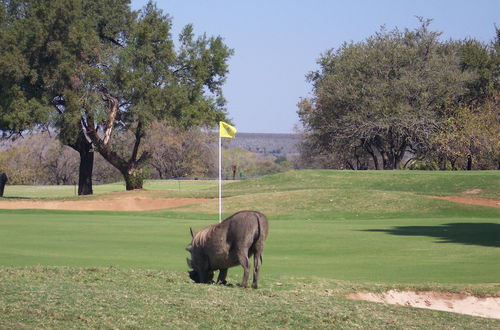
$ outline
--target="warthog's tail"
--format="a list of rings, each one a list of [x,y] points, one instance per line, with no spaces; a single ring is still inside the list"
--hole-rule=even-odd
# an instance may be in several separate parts
[[[258,213],[256,213],[258,228],[258,236],[257,240],[259,240],[261,239],[262,231],[261,225],[260,214]],[[260,254],[259,259],[261,264],[263,263],[263,259],[262,254]]]
[[[267,231],[265,230],[267,227],[268,226],[264,226],[262,222],[263,220],[264,215],[258,212],[253,213],[255,214],[257,220],[258,230],[258,234],[256,242],[260,240],[262,245],[265,240],[266,240],[267,236]],[[259,253],[260,264],[261,263],[263,262],[263,258],[262,253]]]
[[[263,258],[264,242],[266,240],[268,232],[268,225],[267,218],[262,213],[258,212],[253,212],[257,220],[257,236],[253,244],[254,253],[254,263],[253,282],[252,287],[257,290],[258,286],[258,279],[259,275],[260,267],[263,262]],[[246,286],[246,280],[242,285]]]

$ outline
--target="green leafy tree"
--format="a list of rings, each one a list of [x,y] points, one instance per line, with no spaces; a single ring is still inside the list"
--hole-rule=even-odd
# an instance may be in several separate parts
[[[435,145],[435,149],[431,156],[437,155],[437,159],[450,161],[453,170],[461,167],[468,170],[472,170],[475,162],[479,168],[500,168],[500,92],[496,92],[493,96],[489,98],[478,108],[468,107],[460,107],[454,110],[453,115],[446,118],[440,126],[438,132],[434,137],[432,141]],[[447,164],[441,164],[442,168]]]
[[[461,69],[464,71],[472,71],[476,74],[475,78],[467,83],[467,92],[464,96],[463,102],[470,106],[477,106],[485,102],[488,98],[492,97],[494,93],[500,89],[500,28],[495,28],[496,33],[495,40],[489,44],[480,42],[473,39],[469,39],[456,43],[459,51]]]
[[[150,1],[140,14],[131,12],[128,0],[107,0],[103,1],[77,0],[36,1],[32,0],[0,0],[1,15],[7,18],[1,22],[2,35],[0,41],[0,76],[1,82],[0,129],[12,132],[21,131],[38,124],[51,124],[58,128],[60,140],[80,152],[80,187],[83,194],[92,193],[91,180],[94,150],[98,151],[104,158],[120,171],[125,178],[127,189],[142,188],[143,167],[150,155],[141,151],[141,143],[150,124],[154,119],[167,120],[172,124],[184,127],[203,124],[212,125],[225,116],[222,88],[227,70],[226,62],[232,51],[224,45],[221,38],[195,37],[191,25],[185,28],[180,37],[180,46],[176,49],[170,33],[171,20]],[[134,142],[129,155],[125,158],[114,150],[112,134],[114,130],[126,130],[133,132]]]
[[[498,131],[500,114],[499,110],[500,78],[500,31],[497,27],[495,40],[488,44],[469,39],[455,43],[460,55],[460,68],[464,71],[470,71],[475,74],[474,78],[467,82],[466,92],[461,98],[459,106],[450,108],[445,111],[441,122],[436,128],[436,134],[432,140],[432,147],[426,156],[428,160],[437,159],[441,169],[445,169],[450,162],[452,169],[462,168],[470,170],[474,168],[498,168],[498,143],[500,136]]]
[[[0,39],[0,79],[2,83],[0,89],[0,129],[9,133],[17,133],[41,125],[45,126],[52,125],[58,128],[60,140],[80,153],[79,194],[92,194],[93,149],[89,139],[85,136],[81,123],[83,105],[88,103],[88,96],[81,87],[84,82],[104,80],[102,68],[116,48],[121,48],[121,42],[134,16],[130,9],[128,0],[106,0],[97,2],[89,0],[63,0],[45,1],[23,0],[0,0],[0,14],[5,18],[0,21],[2,31]]]
[[[150,153],[141,150],[141,144],[152,122],[156,120],[164,120],[172,125],[185,128],[195,125],[212,125],[225,118],[224,99],[222,93],[222,88],[228,69],[226,61],[233,52],[222,41],[221,37],[194,37],[192,25],[186,26],[179,37],[180,44],[177,50],[170,35],[171,19],[150,2],[143,10],[130,29],[123,46],[115,55],[110,65],[104,68],[107,79],[99,84],[81,84],[90,94],[94,93],[102,98],[105,102],[90,103],[83,107],[84,116],[83,125],[86,133],[101,155],[121,172],[125,180],[127,190],[142,188],[145,166],[150,157]],[[125,157],[116,152],[113,148],[112,130],[126,130],[132,132],[134,142],[129,154]]]
[[[467,71],[457,70],[460,60],[456,47],[439,41],[439,33],[429,30],[430,21],[421,19],[421,26],[414,31],[406,30],[387,31],[383,29],[363,42],[346,44],[336,51],[330,50],[323,54],[319,60],[320,70],[309,74],[308,78],[313,85],[314,96],[299,103],[299,116],[307,132],[310,142],[329,152],[350,152],[355,156],[360,150],[371,157],[376,169],[399,169],[404,155],[409,150],[419,154],[429,148],[429,143],[443,110],[457,102],[458,97],[466,91],[464,84],[472,79],[472,75]]]
[[[32,87],[35,77],[29,76],[30,72],[30,65],[29,60],[23,55],[29,41],[27,39],[21,40],[18,38],[21,33],[29,34],[34,27],[33,26],[25,31],[25,26],[17,19],[26,15],[22,1],[10,1],[0,0],[0,129],[4,136],[19,133],[27,129],[31,129],[35,127],[37,123],[47,121],[50,109],[46,101],[40,93],[36,94]]]

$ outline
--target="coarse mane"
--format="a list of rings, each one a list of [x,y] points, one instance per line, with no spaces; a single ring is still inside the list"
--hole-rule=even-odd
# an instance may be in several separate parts
[[[194,246],[203,246],[211,235],[212,233],[215,229],[216,225],[213,225],[202,229],[196,233],[193,239],[192,244]]]

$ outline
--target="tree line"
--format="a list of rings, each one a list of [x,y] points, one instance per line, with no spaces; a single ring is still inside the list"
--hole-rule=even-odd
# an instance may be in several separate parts
[[[215,132],[202,130],[196,127],[187,130],[169,126],[166,122],[153,122],[144,139],[142,149],[152,155],[144,168],[144,175],[146,179],[218,178],[218,140]],[[44,185],[74,185],[78,183],[79,154],[72,148],[61,143],[55,132],[49,130],[31,133],[0,141],[0,173],[8,173],[9,184]],[[230,149],[223,145],[223,176],[227,179],[238,179],[282,172],[294,168],[297,164],[282,157],[264,156],[238,148]],[[122,174],[95,150],[92,179],[94,183],[102,184],[116,182],[122,180]],[[113,136],[115,151],[124,156],[131,147],[130,132],[115,131]]]
[[[319,69],[306,75],[313,88],[313,97],[300,99],[298,114],[303,126],[302,159],[312,167],[363,169],[399,169],[405,167],[423,169],[500,169],[500,29],[495,28],[494,40],[488,44],[472,39],[440,41],[440,33],[430,30],[431,20],[420,18],[420,26],[414,30],[395,30],[388,31],[384,28],[363,41],[343,44],[340,48],[326,51],[318,60]]]

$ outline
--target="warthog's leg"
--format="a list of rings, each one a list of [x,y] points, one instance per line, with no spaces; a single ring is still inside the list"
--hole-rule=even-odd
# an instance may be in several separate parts
[[[254,255],[254,262],[253,277],[253,281],[252,288],[257,289],[258,287],[258,281],[260,268],[262,261],[262,256],[264,245],[263,247],[264,243],[261,239],[256,244],[255,249],[256,251]]]
[[[225,269],[220,269],[217,281],[218,284],[223,284],[223,285],[227,284],[226,280],[227,274],[228,269],[227,268]]]
[[[252,288],[257,289],[258,287],[258,281],[260,266],[261,261],[259,256],[256,255],[258,254],[254,255],[254,262],[253,277],[253,281]]]
[[[249,274],[249,263],[248,252],[246,252],[239,250],[238,253],[238,259],[240,264],[243,268],[244,270],[243,278],[240,286],[246,288],[247,286]]]

